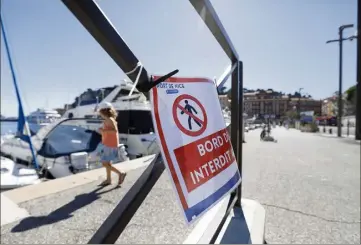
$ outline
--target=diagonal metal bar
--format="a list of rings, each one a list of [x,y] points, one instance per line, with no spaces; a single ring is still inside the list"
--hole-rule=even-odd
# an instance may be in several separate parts
[[[237,64],[230,64],[225,70],[223,74],[217,79],[217,84],[216,84],[218,89],[222,88],[227,80],[231,75],[236,68],[237,66]]]
[[[231,60],[236,59],[238,60],[238,55],[234,46],[231,41],[231,40],[221,22],[214,8],[209,0],[189,0],[190,2],[203,20],[209,29],[220,45],[224,51]]]
[[[134,71],[127,75],[134,83],[141,67],[137,67],[139,60],[130,49],[110,21],[104,14],[94,0],[61,0],[65,5],[74,15],[108,54],[123,71],[126,72]],[[143,67],[140,76],[137,88],[142,92],[148,92],[146,91],[141,91],[141,88],[144,83],[149,83],[149,78],[147,70]]]
[[[124,72],[135,71],[127,75],[134,83],[140,67],[136,68],[140,61],[133,53],[98,6],[93,0],[61,0],[66,6],[82,24],[109,55]],[[115,208],[88,243],[93,244],[115,243],[118,238],[153,187],[165,169],[161,155],[159,153]],[[209,0],[189,0],[193,6],[200,15],[216,39],[232,62],[231,70],[228,72],[232,74],[232,86],[234,91],[232,91],[232,120],[233,130],[231,130],[232,143],[236,151],[237,159],[241,154],[239,145],[240,141],[240,122],[238,112],[243,110],[243,106],[239,107],[239,89],[240,69],[238,61],[238,55],[214,9]],[[139,91],[144,92],[147,96],[152,80],[144,67],[143,67],[137,87]],[[237,191],[229,204],[228,212],[240,199],[240,192]],[[164,76],[161,80],[154,81],[153,85],[178,72],[176,70]],[[222,225],[220,225],[218,231],[219,234]]]
[[[243,63],[239,61],[239,57],[234,46],[231,41],[217,14],[210,1],[211,0],[189,0],[193,6],[205,23],[224,51],[230,59],[232,63],[222,75],[220,84],[224,83],[229,76],[232,75],[232,89],[231,94],[232,98],[231,105],[231,139],[233,148],[235,152],[239,170],[242,176],[242,154],[243,132]],[[241,206],[242,184],[240,184],[234,193],[236,196],[234,205]],[[219,224],[219,230],[223,225],[224,224]],[[229,214],[226,212],[225,217]]]
[[[232,193],[228,205],[227,209],[222,219],[215,232],[210,240],[209,244],[215,244],[215,242],[217,239],[219,235],[221,230],[222,230],[224,224],[227,219],[227,218],[235,206],[235,205],[237,201],[237,197],[236,193]]]
[[[136,212],[159,178],[163,172],[165,168],[161,155],[158,153],[154,160],[150,164],[143,173],[137,180],[111,213],[96,232],[87,244],[114,244],[117,240]]]

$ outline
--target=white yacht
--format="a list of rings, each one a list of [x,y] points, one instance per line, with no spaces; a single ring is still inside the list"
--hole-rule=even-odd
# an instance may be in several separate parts
[[[68,110],[64,113],[63,118],[99,118],[95,108],[99,102],[106,101],[112,103],[118,114],[117,119],[120,139],[120,143],[125,145],[129,156],[131,159],[158,153],[159,150],[153,125],[151,113],[151,106],[144,94],[135,89],[129,97],[130,92],[133,88],[133,83],[124,80],[121,85],[110,88],[106,88],[100,89],[101,93],[94,99],[95,95],[89,97],[89,93],[85,93],[73,104],[77,104],[76,107]]]
[[[1,167],[0,171],[1,177],[1,190],[7,190],[35,184],[40,183],[42,182],[37,173],[35,169],[27,167],[23,165],[19,164],[17,164],[12,160],[8,158],[1,157],[1,163],[0,161]]]
[[[29,114],[27,118],[28,122],[29,123],[33,124],[46,125],[60,119],[61,117],[61,116],[56,110],[42,109],[41,110],[40,108],[35,111]]]
[[[101,167],[98,154],[101,149],[101,137],[97,130],[100,126],[102,120],[94,119],[64,119],[42,127],[30,138],[35,152],[36,158],[42,172],[46,178],[59,178],[96,168]],[[33,160],[32,153],[28,142],[17,136],[4,139],[1,145],[1,155],[10,159],[17,163],[22,163],[26,165],[32,164]],[[123,144],[118,145],[119,154],[119,158],[116,162],[122,162],[129,160]]]

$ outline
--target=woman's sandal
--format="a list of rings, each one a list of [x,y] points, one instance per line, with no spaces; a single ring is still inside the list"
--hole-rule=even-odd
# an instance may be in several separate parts
[[[127,174],[125,173],[121,173],[119,177],[118,185],[121,185],[124,181],[125,178]]]
[[[107,186],[112,184],[108,181],[107,180],[103,181],[103,182],[98,185],[100,186],[104,186],[102,187]]]

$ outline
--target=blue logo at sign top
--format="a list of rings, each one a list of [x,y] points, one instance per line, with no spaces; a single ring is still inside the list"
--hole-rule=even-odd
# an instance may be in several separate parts
[[[175,94],[179,92],[178,89],[167,89],[166,92],[168,94]]]

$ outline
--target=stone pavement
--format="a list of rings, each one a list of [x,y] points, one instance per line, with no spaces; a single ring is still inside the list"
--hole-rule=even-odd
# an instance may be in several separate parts
[[[245,135],[247,143],[243,144],[245,153],[243,159],[243,194],[245,198],[256,199],[266,207],[266,239],[268,243],[334,243],[339,244],[352,243],[360,243],[360,143],[350,139],[342,139],[325,137],[310,133],[303,133],[293,129],[276,128],[272,133],[279,143],[265,142],[259,142],[259,130],[252,131]]]
[[[243,194],[245,198],[255,199],[266,207],[266,239],[268,243],[360,243],[360,144],[346,140],[305,133],[290,129],[276,128],[273,133],[279,143],[259,141],[259,129],[245,134],[247,143],[243,145],[244,149],[243,162]],[[109,186],[96,192],[98,180],[54,194],[20,203],[20,207],[26,209],[31,217],[1,227],[1,243],[86,243],[145,168],[143,167],[129,172],[124,187],[111,190]],[[164,173],[117,242],[122,244],[137,243],[182,243],[193,228],[185,225],[167,174]]]
[[[12,244],[26,244],[30,243],[41,244],[49,243],[52,244],[86,244],[94,233],[144,170],[144,167],[129,172],[125,182],[121,188],[107,187],[99,190],[97,185],[101,181],[96,181],[55,194],[29,201],[20,204],[20,207],[28,210],[31,216],[19,222],[15,222],[1,227],[1,243]],[[116,243],[126,244],[135,243],[178,243],[183,241],[193,227],[186,227],[186,226],[176,203],[176,198],[174,194],[167,175],[163,174],[145,201]]]

